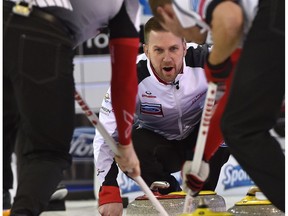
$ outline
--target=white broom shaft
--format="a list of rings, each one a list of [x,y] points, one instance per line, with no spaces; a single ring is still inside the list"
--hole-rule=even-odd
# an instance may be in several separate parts
[[[144,192],[156,209],[160,214],[160,215],[165,216],[169,216],[168,214],[157,198],[156,198],[152,192],[149,188],[144,181],[141,176],[138,176],[133,179],[138,183],[138,184]]]
[[[107,142],[107,143],[111,149],[116,155],[121,156],[116,146],[116,142],[115,141],[110,135],[101,123],[96,115],[88,106],[81,96],[76,90],[75,93],[75,99],[83,110],[90,121],[96,128]],[[138,176],[133,179],[138,183],[138,184],[158,211],[161,215],[165,216],[169,216],[157,198],[156,198],[147,185],[144,181],[141,176]]]
[[[199,172],[202,160],[206,142],[210,122],[212,115],[212,111],[215,101],[217,90],[217,85],[211,82],[208,84],[208,88],[201,119],[200,126],[196,143],[196,147],[194,152],[193,161],[191,168],[191,169],[193,173],[197,173]],[[189,207],[193,199],[194,198],[190,195],[190,191],[189,189],[185,198],[183,213],[188,213],[189,211]]]
[[[212,116],[213,108],[215,101],[217,89],[217,85],[215,83],[211,82],[208,84],[208,88],[204,106],[199,130],[197,139],[196,146],[193,158],[193,161],[191,169],[193,173],[198,173],[200,169],[200,167],[202,160],[205,147],[209,128],[210,122]]]
[[[100,133],[106,141],[109,146],[111,149],[115,154],[120,156],[114,140],[107,131],[104,127],[100,122],[98,118],[94,112],[90,109],[86,103],[82,98],[80,94],[76,91],[75,92],[75,99],[78,103],[84,112],[87,117],[93,125]]]
[[[190,194],[190,190],[188,190],[187,195],[186,193],[184,204],[183,213],[189,213],[190,211],[190,206],[193,200],[193,198]]]

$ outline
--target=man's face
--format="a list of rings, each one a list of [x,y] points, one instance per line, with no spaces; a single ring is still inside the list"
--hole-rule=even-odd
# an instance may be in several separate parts
[[[162,32],[150,31],[148,43],[144,45],[144,49],[145,53],[152,64],[157,74],[163,81],[168,82],[173,82],[180,71],[183,65],[183,58],[186,53],[186,44],[181,38],[176,36],[170,32]]]

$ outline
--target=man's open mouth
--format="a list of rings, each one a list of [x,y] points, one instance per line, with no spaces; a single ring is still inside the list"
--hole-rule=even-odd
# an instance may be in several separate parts
[[[170,72],[173,68],[174,67],[163,67],[163,70],[167,71],[165,72]]]

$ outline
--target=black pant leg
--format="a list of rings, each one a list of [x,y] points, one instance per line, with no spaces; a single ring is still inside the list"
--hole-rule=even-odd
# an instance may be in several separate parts
[[[166,190],[159,190],[160,193],[166,194],[173,191],[177,191],[181,190],[178,182],[175,178],[171,173],[176,172],[180,170],[184,160],[185,152],[180,150],[181,146],[176,152],[173,143],[169,141],[160,135],[151,131],[144,129],[134,129],[132,133],[132,137],[135,150],[138,157],[140,161],[141,170],[141,174],[145,183],[149,186],[155,181],[166,181],[170,183],[170,187]],[[179,156],[179,152],[183,152],[181,156]]]
[[[19,121],[17,107],[16,103],[15,98],[9,95],[13,95],[13,88],[11,82],[5,77],[3,77],[3,93],[3,148],[3,191],[7,191],[13,187],[13,176],[11,164],[11,157],[14,150],[17,132],[18,124],[18,119]]]
[[[269,131],[275,124],[280,110],[285,88],[285,44],[284,29],[285,5],[284,0],[273,1],[269,0],[260,0],[259,10],[244,44],[243,51],[236,69],[227,105],[222,120],[222,128],[225,141],[229,146],[232,154],[243,168],[260,188],[269,200],[281,210],[285,211],[285,157],[279,144],[275,138],[270,135]]]
[[[62,177],[62,171],[70,165],[71,159],[69,152],[74,126],[74,92],[73,69],[73,45],[72,41],[65,31],[44,20],[34,16],[26,17],[11,14],[11,7],[4,4],[3,36],[4,52],[4,66],[3,75],[12,82],[13,90],[13,94],[6,92],[8,97],[15,98],[20,116],[17,143],[21,150],[17,156],[21,161],[21,166],[18,178],[18,187],[12,208],[12,212],[21,209],[25,209],[38,216],[45,208],[49,200],[51,195],[55,190]]]

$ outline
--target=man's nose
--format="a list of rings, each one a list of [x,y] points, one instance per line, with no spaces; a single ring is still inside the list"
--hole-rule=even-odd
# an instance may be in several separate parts
[[[169,52],[165,52],[164,55],[163,61],[171,61],[172,59],[172,58]]]

